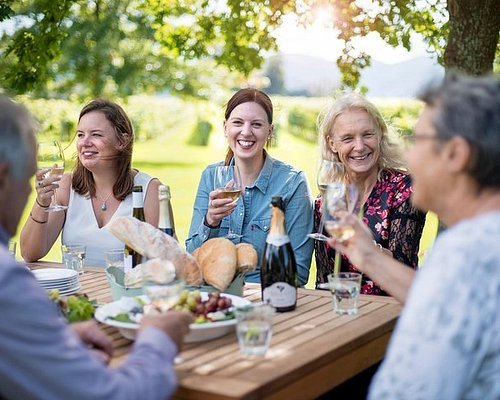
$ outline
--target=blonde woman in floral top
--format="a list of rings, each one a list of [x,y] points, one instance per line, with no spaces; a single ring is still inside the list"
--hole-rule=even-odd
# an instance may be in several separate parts
[[[352,93],[339,98],[320,119],[320,151],[323,159],[340,162],[345,166],[346,181],[356,184],[359,191],[360,202],[363,206],[363,220],[372,232],[375,241],[381,246],[381,250],[414,269],[417,268],[419,245],[426,215],[412,206],[410,200],[412,189],[410,176],[404,172],[405,167],[398,146],[390,142],[387,126],[376,107],[360,95]],[[333,270],[335,251],[324,241],[315,241],[315,253],[317,269],[316,285],[327,282],[327,277]],[[386,293],[367,277],[363,276],[361,293],[383,295]],[[315,202],[315,230],[319,229],[321,218],[321,209],[322,198],[320,194]],[[342,257],[341,271],[357,271],[346,257]]]

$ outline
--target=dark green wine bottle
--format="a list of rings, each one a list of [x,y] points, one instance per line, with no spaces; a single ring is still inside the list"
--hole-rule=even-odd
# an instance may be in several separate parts
[[[274,196],[271,201],[272,211],[271,225],[262,257],[260,266],[262,297],[263,302],[268,302],[279,312],[291,311],[295,309],[297,300],[297,290],[298,278],[295,257],[285,226],[285,218],[283,201],[281,196]]]
[[[144,208],[143,191],[142,186],[134,186],[132,193],[133,207],[133,211],[132,216],[137,219],[144,222],[145,221]],[[125,253],[124,268],[125,272],[131,269],[136,267],[136,265],[141,264],[143,259],[142,255],[130,247],[126,245],[125,248]]]

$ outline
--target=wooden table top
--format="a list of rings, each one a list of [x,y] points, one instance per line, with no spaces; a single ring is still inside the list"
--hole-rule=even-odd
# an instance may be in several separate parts
[[[176,364],[179,387],[173,398],[184,399],[272,399],[315,398],[381,360],[402,306],[391,297],[361,295],[359,313],[355,316],[342,316],[332,313],[331,292],[317,290],[299,289],[297,307],[295,311],[276,314],[273,321],[273,335],[270,348],[265,357],[250,358],[240,355],[236,335],[232,333],[211,341],[184,345],[180,354],[180,362]],[[101,303],[112,302],[110,291],[102,268],[86,268],[84,275],[80,277],[82,292]],[[128,354],[132,342],[126,339],[113,327],[103,326],[103,330],[112,338],[115,351],[111,365],[119,365]],[[252,301],[261,301],[260,285],[246,284],[243,296]],[[61,264],[40,262],[30,264],[30,267],[53,267]]]

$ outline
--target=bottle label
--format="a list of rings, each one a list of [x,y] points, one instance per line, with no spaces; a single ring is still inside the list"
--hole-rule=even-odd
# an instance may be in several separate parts
[[[124,271],[125,273],[133,269],[133,256],[130,254],[129,254],[124,257]]]
[[[141,192],[132,192],[132,198],[133,208],[141,208],[144,206],[143,193]]]
[[[290,242],[288,235],[272,235],[270,233],[267,237],[266,242],[270,244],[275,246],[280,247]]]
[[[297,291],[295,287],[285,282],[277,282],[267,287],[263,291],[263,301],[268,302],[274,307],[288,307],[293,306],[296,302],[297,295]]]

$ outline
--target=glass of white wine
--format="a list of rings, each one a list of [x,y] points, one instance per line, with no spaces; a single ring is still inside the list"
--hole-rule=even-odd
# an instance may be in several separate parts
[[[327,185],[334,182],[343,182],[345,174],[345,167],[341,162],[337,162],[328,160],[322,160],[318,173],[317,178],[317,182],[318,188],[322,196],[322,213],[319,227],[318,228],[318,232],[308,234],[307,236],[315,240],[326,241],[328,238],[323,232],[325,217],[324,199],[324,195]]]
[[[45,176],[57,176],[62,177],[64,172],[65,164],[64,154],[60,144],[58,141],[50,141],[46,142],[41,142],[38,144],[37,163],[39,169],[48,169]],[[58,204],[56,193],[56,190],[54,190],[53,202],[51,204],[45,211],[49,212],[66,210],[69,207]]]
[[[339,217],[340,212],[344,212],[353,213],[357,205],[359,194],[357,187],[353,184],[335,182],[327,185],[323,198],[324,200],[324,227],[330,236],[340,241],[347,240],[355,234],[352,226],[343,223]]]
[[[241,176],[238,167],[234,165],[227,166],[220,166],[216,167],[214,177],[214,188],[219,191],[215,197],[216,199],[229,198],[233,199],[233,203],[237,202],[242,193],[242,185]],[[228,219],[229,226],[228,233],[225,237],[229,239],[236,239],[242,236],[232,231],[231,224],[231,214],[229,214]]]

